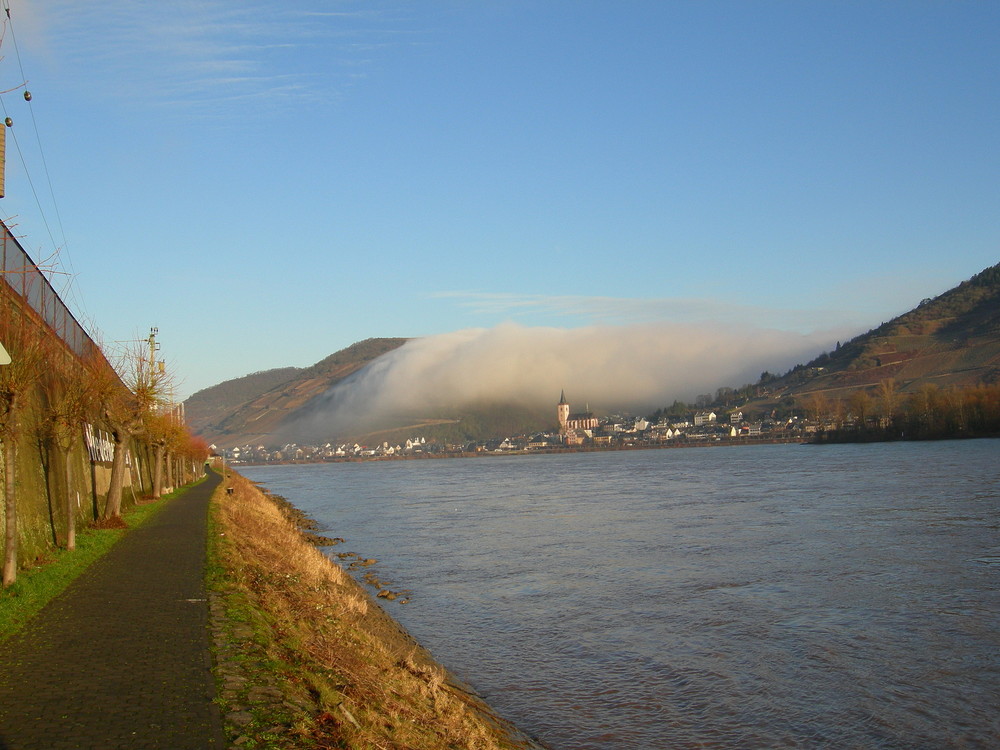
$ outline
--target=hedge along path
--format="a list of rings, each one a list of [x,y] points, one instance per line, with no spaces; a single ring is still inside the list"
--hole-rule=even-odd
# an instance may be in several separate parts
[[[105,555],[41,610],[24,629],[0,645],[0,750],[26,750],[58,748],[207,750],[226,747],[211,668],[208,608],[204,583],[208,502],[222,477],[212,472],[206,480],[172,499],[144,525],[130,531]]]

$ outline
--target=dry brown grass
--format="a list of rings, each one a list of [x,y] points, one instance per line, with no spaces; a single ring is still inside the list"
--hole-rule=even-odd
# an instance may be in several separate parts
[[[217,557],[223,571],[220,589],[254,609],[254,637],[261,647],[288,702],[303,707],[291,721],[285,740],[249,741],[248,747],[313,747],[495,750],[536,747],[491,714],[486,706],[464,689],[370,599],[369,595],[344,571],[307,542],[270,499],[242,476],[232,475],[230,496],[220,489],[216,497]]]

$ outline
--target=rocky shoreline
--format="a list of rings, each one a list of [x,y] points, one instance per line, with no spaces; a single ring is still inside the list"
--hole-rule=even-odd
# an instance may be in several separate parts
[[[305,541],[317,547],[331,547],[344,543],[345,539],[341,537],[331,537],[316,533],[319,524],[296,507],[284,497],[273,493],[256,483],[252,483],[263,494],[275,504],[290,523],[297,528]],[[411,592],[407,590],[393,590],[389,588],[392,583],[379,577],[377,573],[369,570],[362,575],[362,581],[373,589],[377,598],[407,603]],[[354,572],[377,564],[378,560],[374,558],[367,558],[357,552],[338,552],[331,554],[345,563],[347,571]]]

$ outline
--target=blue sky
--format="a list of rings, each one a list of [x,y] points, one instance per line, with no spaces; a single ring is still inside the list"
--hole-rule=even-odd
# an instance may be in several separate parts
[[[7,190],[0,212],[40,263],[56,253],[54,282],[82,321],[110,342],[142,337],[158,325],[163,355],[181,381],[181,395],[257,370],[311,364],[354,341],[377,336],[424,336],[511,322],[527,327],[627,326],[655,322],[730,323],[804,333],[864,331],[1000,261],[1000,3],[990,2],[637,2],[444,0],[349,2],[176,2],[7,0],[13,22],[3,39],[0,81],[4,110],[16,123],[8,133]],[[33,97],[29,106],[18,87],[26,78]]]

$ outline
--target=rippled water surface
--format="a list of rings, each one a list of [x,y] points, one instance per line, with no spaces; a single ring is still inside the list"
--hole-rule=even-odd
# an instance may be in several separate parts
[[[378,576],[412,592],[411,603],[384,605],[410,632],[504,715],[554,749],[741,748],[1000,748],[1000,440],[857,446],[765,446],[245,468],[241,472],[287,498],[347,543],[336,548],[378,558]]]

